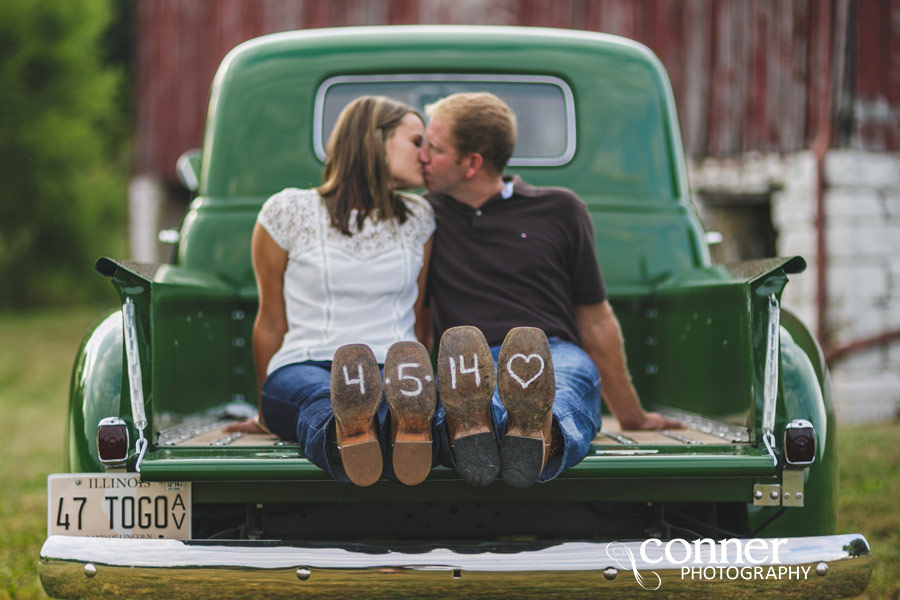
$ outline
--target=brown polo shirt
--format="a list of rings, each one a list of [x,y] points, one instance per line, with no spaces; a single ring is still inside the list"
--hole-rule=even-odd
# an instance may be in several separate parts
[[[515,177],[513,181],[513,194],[505,199],[501,193],[491,198],[477,210],[441,194],[426,194],[434,209],[437,223],[429,272],[428,296],[434,313],[437,336],[453,326],[470,325],[480,327],[491,345],[501,344],[510,329],[519,325],[541,328],[547,335],[580,344],[574,309],[578,305],[598,303],[606,299],[606,291],[595,253],[593,226],[586,205],[571,191],[560,188],[536,188]]]

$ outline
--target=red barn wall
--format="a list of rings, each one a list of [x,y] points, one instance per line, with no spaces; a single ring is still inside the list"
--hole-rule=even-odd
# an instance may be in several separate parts
[[[230,49],[246,39],[277,31],[334,26],[433,23],[545,26],[592,30],[622,35],[646,44],[660,56],[672,79],[687,153],[693,157],[736,155],[751,150],[787,152],[810,147],[825,118],[834,124],[831,145],[882,150],[900,149],[900,0],[555,0],[509,0],[438,2],[431,0],[333,0],[327,1],[235,0],[137,0],[136,172],[168,180],[174,179],[174,164],[181,151],[200,145],[210,85],[219,62]]]

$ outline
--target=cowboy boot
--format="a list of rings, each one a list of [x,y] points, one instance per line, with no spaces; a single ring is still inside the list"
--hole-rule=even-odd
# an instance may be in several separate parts
[[[478,486],[486,485],[494,481],[499,473],[500,461],[492,420],[491,401],[495,384],[494,366],[489,347],[481,331],[474,326],[453,327],[445,332],[440,342],[438,357],[438,390],[445,413],[449,436],[458,472],[467,483]]]
[[[382,396],[381,378],[378,365],[371,349],[364,344],[350,344],[338,348],[333,358],[331,374],[331,404],[335,418],[337,447],[345,473],[351,482],[359,486],[370,486],[380,478],[383,466],[382,454],[375,426],[375,418]]]
[[[384,370],[384,384],[385,396],[390,409],[391,419],[392,462],[395,475],[405,485],[415,485],[422,482],[430,472],[432,465],[432,420],[436,406],[436,400],[433,373],[429,354],[422,344],[414,341],[402,341],[392,345],[387,352]]]
[[[540,328],[520,327],[510,330],[502,344],[498,359],[498,387],[500,399],[508,411],[507,430],[500,448],[501,468],[504,480],[511,486],[521,488],[528,487],[537,481],[546,463],[551,446],[552,416],[552,407],[555,396],[555,378],[548,340]]]

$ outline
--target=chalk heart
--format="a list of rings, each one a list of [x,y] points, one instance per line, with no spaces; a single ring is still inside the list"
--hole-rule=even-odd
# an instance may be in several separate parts
[[[511,377],[525,389],[539,377],[544,372],[544,360],[539,354],[534,354],[526,355],[518,353],[511,356],[507,363],[507,370]],[[533,360],[537,361],[537,372],[527,380],[514,371],[513,364],[517,359],[523,360],[525,364],[519,366],[521,372],[528,373],[534,369],[529,365]]]

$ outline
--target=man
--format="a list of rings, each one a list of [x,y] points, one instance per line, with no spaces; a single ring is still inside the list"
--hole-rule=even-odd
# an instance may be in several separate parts
[[[491,93],[454,94],[426,108],[430,119],[420,159],[438,225],[433,245],[429,291],[441,344],[438,361],[438,387],[449,435],[448,461],[470,484],[487,484],[501,471],[506,482],[519,488],[551,479],[584,458],[600,424],[600,381],[609,407],[623,429],[643,430],[682,427],[678,422],[643,409],[627,371],[621,330],[610,306],[594,251],[593,227],[585,205],[569,189],[532,187],[519,179],[502,176],[517,139],[515,118],[508,106]],[[489,357],[497,367],[499,396],[493,389],[492,372],[483,368]],[[500,440],[499,453],[493,438],[495,432]]]

